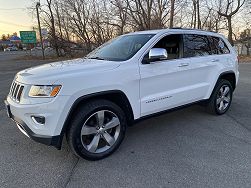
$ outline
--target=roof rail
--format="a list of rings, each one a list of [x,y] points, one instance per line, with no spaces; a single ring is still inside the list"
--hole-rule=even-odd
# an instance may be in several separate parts
[[[168,29],[180,29],[189,30],[202,31],[211,32],[216,33],[218,32],[213,31],[209,31],[201,29],[187,28],[178,27],[175,27],[171,28]]]
[[[181,27],[171,27],[173,28],[168,28],[171,29],[185,29]]]

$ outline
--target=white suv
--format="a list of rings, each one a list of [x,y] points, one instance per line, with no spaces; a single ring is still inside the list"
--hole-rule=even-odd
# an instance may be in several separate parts
[[[44,144],[56,146],[60,150],[64,134],[74,154],[89,160],[96,160],[104,158],[114,152],[119,146],[124,138],[127,125],[132,124],[135,120],[167,110],[196,102],[204,102],[212,113],[220,115],[225,113],[230,107],[233,92],[236,86],[239,76],[237,55],[234,49],[222,35],[215,33],[198,30],[182,29],[165,29],[131,33],[120,36],[106,43],[89,54],[85,58],[47,64],[27,69],[17,73],[11,87],[10,92],[5,102],[8,114],[16,123],[19,129],[26,135],[36,141]]]

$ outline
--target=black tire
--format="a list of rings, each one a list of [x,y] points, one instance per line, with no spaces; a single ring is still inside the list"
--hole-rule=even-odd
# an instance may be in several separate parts
[[[110,155],[117,150],[124,138],[126,130],[127,124],[126,118],[124,112],[119,106],[112,102],[107,100],[97,99],[99,100],[94,100],[86,103],[78,109],[74,116],[72,123],[69,126],[66,133],[66,138],[69,145],[73,152],[78,156],[88,160],[99,160],[104,158]],[[83,142],[83,135],[81,135],[81,131],[84,126],[84,123],[88,121],[91,117],[95,118],[93,114],[100,112],[101,111],[105,111],[104,113],[110,112],[115,115],[116,115],[116,119],[119,119],[119,133],[116,134],[116,141],[114,141],[112,146],[109,146],[110,148],[102,152],[98,153],[91,152],[87,149],[85,144]],[[98,145],[99,147],[100,139],[105,142],[105,138],[100,135]],[[99,134],[94,133],[93,138]],[[103,131],[106,132],[108,131]]]
[[[231,83],[227,80],[223,79],[220,79],[216,84],[216,85],[211,95],[211,96],[208,101],[206,107],[208,112],[212,114],[221,115],[227,112],[229,108],[231,105],[232,100],[233,90]],[[217,99],[221,100],[219,98],[221,88],[225,89],[224,88],[224,87],[228,87],[229,89],[229,101],[227,105],[224,109],[220,110],[219,108],[220,104],[217,104]],[[225,105],[224,102],[223,104]]]

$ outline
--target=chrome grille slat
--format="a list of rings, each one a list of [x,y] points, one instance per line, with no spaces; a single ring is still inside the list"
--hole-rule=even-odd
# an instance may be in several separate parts
[[[13,88],[13,89],[11,94],[12,98],[17,85],[15,82]]]
[[[15,86],[15,82],[14,81],[10,92],[10,95],[11,97]]]
[[[9,94],[11,95],[13,88],[15,83],[13,82],[12,81],[11,90],[10,88],[10,93]]]
[[[9,94],[12,99],[17,102],[20,102],[20,98],[21,99],[24,88],[24,85],[21,84],[15,81],[14,83],[13,81],[13,83],[10,90],[10,94]]]
[[[16,98],[20,85],[18,83],[17,85],[14,92],[13,98],[16,100]]]
[[[20,102],[21,97],[24,87],[25,86],[20,86],[17,96],[17,101]]]

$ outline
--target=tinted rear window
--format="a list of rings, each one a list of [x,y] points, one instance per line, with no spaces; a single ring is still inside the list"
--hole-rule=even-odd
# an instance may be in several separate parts
[[[184,36],[184,57],[190,57],[205,56],[210,55],[212,54],[208,38],[204,35],[186,34]]]

